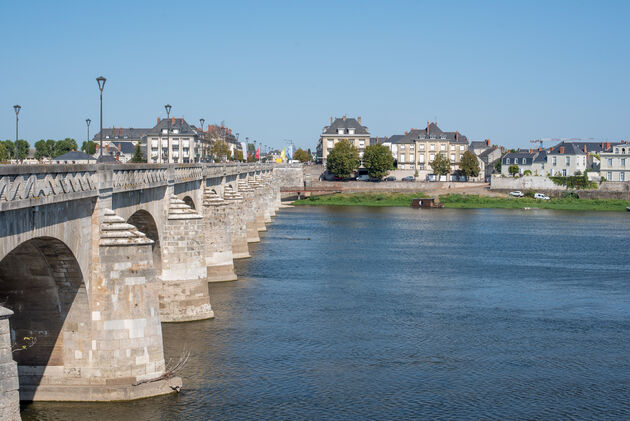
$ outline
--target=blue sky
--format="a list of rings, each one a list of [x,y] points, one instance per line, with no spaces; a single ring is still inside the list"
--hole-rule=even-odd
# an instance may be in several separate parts
[[[98,126],[98,91],[95,78],[101,74],[108,79],[104,94],[104,127],[151,127],[164,113],[163,104],[173,104],[173,114],[196,124],[201,116],[208,122],[224,122],[245,137],[278,147],[291,138],[297,146],[315,148],[320,132],[331,116],[361,116],[373,136],[393,135],[436,119],[443,130],[458,130],[473,140],[487,138],[502,145],[527,147],[533,138],[578,137],[614,140],[629,139],[630,83],[630,1],[596,1],[418,1],[204,2],[182,1],[4,2],[0,7],[0,140],[15,137],[13,104],[21,104],[20,136],[32,142],[41,138],[86,137],[85,118],[92,118],[92,134]]]

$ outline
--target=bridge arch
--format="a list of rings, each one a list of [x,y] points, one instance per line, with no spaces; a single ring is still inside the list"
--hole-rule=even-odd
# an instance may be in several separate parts
[[[21,398],[28,400],[41,383],[44,376],[49,379],[45,383],[55,383],[55,378],[62,379],[69,372],[81,372],[80,367],[86,364],[89,355],[82,355],[90,349],[89,342],[91,326],[88,297],[82,272],[76,257],[65,243],[53,237],[38,237],[23,242],[7,254],[0,262],[0,297],[3,306],[12,310],[14,314],[10,319],[13,358],[18,364]]]
[[[154,242],[152,246],[153,258],[153,264],[159,277],[162,269],[162,256],[160,242],[160,237],[157,224],[151,213],[145,210],[138,210],[130,216],[127,222],[137,228]]]

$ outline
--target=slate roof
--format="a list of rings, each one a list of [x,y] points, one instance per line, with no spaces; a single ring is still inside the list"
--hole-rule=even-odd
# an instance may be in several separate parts
[[[587,152],[591,153],[598,153],[604,151],[610,150],[614,146],[618,145],[619,142],[571,142],[563,141],[553,147],[555,150],[563,146],[566,148],[571,146],[567,145],[573,145],[578,147],[581,151],[581,153],[585,153],[585,147]],[[608,144],[610,144],[610,148],[608,148]]]
[[[391,135],[388,140],[391,144],[406,143],[411,143],[413,142],[409,139],[406,139],[409,141],[404,142],[400,142],[404,140],[405,140],[405,135]]]
[[[412,142],[416,140],[446,140],[451,143],[455,143],[468,144],[468,141],[467,137],[457,132],[444,132],[438,127],[436,123],[429,123],[428,128],[420,129],[413,129],[406,135]],[[432,135],[436,137],[436,139],[431,139]],[[440,139],[443,135],[446,139]],[[408,142],[398,142],[401,143],[410,143]]]
[[[355,128],[355,134],[369,134],[366,126],[362,126],[355,118],[349,118],[336,118],[330,126],[324,127],[323,134],[331,135],[338,134],[338,129],[343,128],[346,135],[347,133],[347,129],[351,128]]]
[[[99,163],[117,163],[120,161],[117,161],[115,157],[111,155],[106,155],[104,154],[103,156],[98,158],[97,161]]]
[[[87,161],[88,159],[93,160],[94,160],[94,158],[87,154],[81,151],[71,151],[52,159],[54,161]]]
[[[491,153],[498,149],[499,148],[495,145],[496,146],[492,146],[480,153],[478,155],[479,158],[485,158]],[[472,144],[471,142],[471,146],[472,148]],[[484,144],[485,146],[485,141]]]
[[[133,154],[135,151],[135,145],[131,142],[124,142],[117,141],[119,142],[111,142],[110,147],[110,152],[117,152],[118,150],[119,144],[120,146],[120,153],[125,154]]]
[[[487,148],[491,147],[487,145],[486,141],[471,141],[470,144],[470,148],[472,149],[483,148]]]
[[[179,131],[178,135],[196,135],[197,131],[192,128],[183,118],[171,118],[170,129],[171,127],[171,136],[173,135],[172,130],[177,130]],[[162,119],[151,129],[145,135],[158,135],[162,133],[162,130],[168,129],[169,125],[169,119]]]
[[[582,155],[586,152],[578,145],[573,143],[567,143],[563,142],[551,150],[547,151],[549,155]]]
[[[140,140],[146,133],[150,131],[150,128],[103,128],[103,139],[113,139],[136,140]],[[93,136],[93,141],[100,141],[100,132],[98,132]]]

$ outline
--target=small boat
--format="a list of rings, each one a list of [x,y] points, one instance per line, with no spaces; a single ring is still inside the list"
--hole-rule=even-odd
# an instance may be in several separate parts
[[[411,203],[411,207],[414,208],[443,208],[444,205],[442,203],[436,202],[434,198],[414,198]]]
[[[630,211],[630,206],[626,207],[626,209],[629,213]]]

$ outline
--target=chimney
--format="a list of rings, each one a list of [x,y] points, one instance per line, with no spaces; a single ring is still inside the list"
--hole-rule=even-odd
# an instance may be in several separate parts
[[[566,147],[562,146],[560,148],[560,154],[564,154],[565,152],[565,148]]]
[[[120,152],[121,150],[121,144],[120,142],[117,146],[118,151]]]
[[[532,154],[533,153],[533,149],[529,149],[529,153]]]
[[[609,141],[608,143],[607,141],[606,146],[606,150],[610,149],[611,146]]]
[[[587,155],[588,153],[588,149],[586,144],[584,147],[584,151]]]
[[[120,126],[119,131],[119,136],[122,136],[122,129]]]
[[[550,151],[553,151],[554,149],[554,147],[550,147]]]
[[[427,130],[427,135],[431,133],[428,132],[430,131],[430,126],[429,128],[430,124],[430,123],[427,119],[427,125],[426,132]]]
[[[173,116],[171,119],[171,125],[174,125],[175,123],[175,119]]]
[[[330,120],[330,124],[331,126],[333,122],[333,118],[331,115]]]
[[[487,139],[484,141],[486,142],[486,146],[490,146],[490,141],[491,140]]]
[[[408,133],[406,130],[404,133],[405,136],[409,134]]]
[[[601,144],[601,148],[604,149],[604,145],[605,146],[603,141]]]
[[[357,120],[360,125],[361,123],[361,116],[358,116]]]
[[[458,141],[459,139],[459,133],[457,130],[456,133],[455,140]]]
[[[116,136],[115,135],[115,127],[112,127],[112,137]]]
[[[542,149],[540,146],[538,149],[539,152],[543,150]]]
[[[346,116],[344,113],[343,118],[344,123],[346,120]]]
[[[160,122],[160,117],[157,117],[157,124],[161,123]]]

